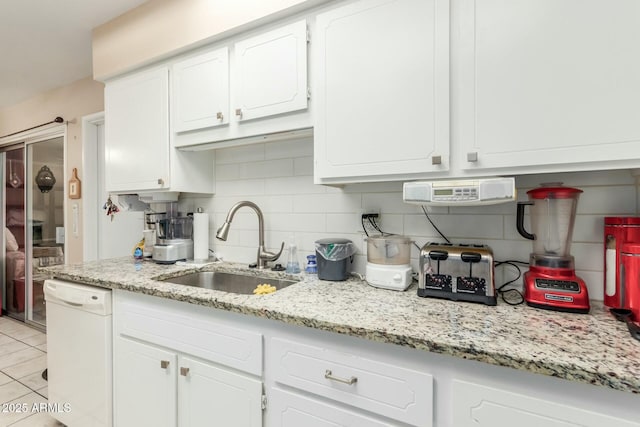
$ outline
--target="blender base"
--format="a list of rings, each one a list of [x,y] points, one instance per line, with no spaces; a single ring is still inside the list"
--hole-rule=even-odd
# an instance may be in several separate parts
[[[589,313],[590,307],[588,293],[586,286],[583,280],[575,275],[574,269],[552,268],[548,268],[536,266],[531,266],[529,270],[524,275],[524,299],[527,305],[541,309],[575,313]]]

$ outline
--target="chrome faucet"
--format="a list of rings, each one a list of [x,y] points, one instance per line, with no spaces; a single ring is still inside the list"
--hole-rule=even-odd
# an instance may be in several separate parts
[[[264,246],[264,223],[263,214],[259,207],[255,203],[248,201],[240,201],[231,207],[223,224],[217,231],[216,238],[223,241],[226,241],[231,222],[237,210],[244,206],[252,208],[256,213],[258,217],[259,229],[259,245],[257,255],[257,268],[262,269],[267,268],[267,263],[270,261],[275,261],[283,253],[284,243],[283,241],[280,250],[277,254],[267,251]]]

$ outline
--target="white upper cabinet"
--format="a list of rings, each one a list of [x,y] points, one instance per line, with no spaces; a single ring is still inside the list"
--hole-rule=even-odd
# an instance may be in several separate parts
[[[313,40],[314,148],[315,171],[315,183],[334,183],[398,179],[447,172],[449,165],[449,0],[361,0],[318,14]]]
[[[182,60],[172,65],[173,113],[173,132],[183,132],[203,128],[223,125],[229,123],[229,52],[227,46],[219,49]]]
[[[213,152],[200,153],[188,152],[180,152],[170,146],[169,70],[168,66],[161,66],[132,73],[126,76],[107,82],[105,88],[105,178],[106,190],[113,193],[141,193],[178,192],[213,193],[215,187],[213,170],[214,156]]]
[[[459,164],[468,174],[485,170],[537,172],[601,169],[637,166],[640,155],[640,57],[637,53],[640,36],[640,2],[633,0],[527,0],[521,1],[499,0],[472,0],[459,2],[460,50],[455,53],[459,68],[459,96],[453,99],[454,118],[459,114],[460,139]]]
[[[310,129],[313,125],[309,111],[307,59],[307,20],[303,19],[262,32],[253,32],[214,50],[201,53],[176,61],[173,66],[172,94],[174,110],[174,128],[172,134],[172,145],[185,151],[202,149],[202,144],[208,144],[206,148],[220,148],[239,144],[241,140],[252,137]]]
[[[168,189],[171,185],[169,170],[169,127],[168,68],[164,66],[136,73],[106,84],[105,89],[105,183],[107,191],[156,190]]]
[[[234,76],[234,113],[239,121],[249,120],[294,111],[307,108],[307,30],[306,21],[300,21],[236,43],[234,47],[235,59]]]

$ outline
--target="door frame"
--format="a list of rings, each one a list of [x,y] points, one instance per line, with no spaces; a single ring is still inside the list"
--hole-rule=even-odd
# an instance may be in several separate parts
[[[99,251],[98,232],[98,224],[96,220],[100,214],[99,207],[101,202],[98,198],[99,178],[99,172],[104,162],[104,151],[99,149],[99,141],[98,130],[99,126],[104,125],[105,119],[104,111],[82,117],[82,149],[83,155],[82,162],[84,174],[83,181],[83,198],[82,221],[83,249],[83,262],[98,260]]]

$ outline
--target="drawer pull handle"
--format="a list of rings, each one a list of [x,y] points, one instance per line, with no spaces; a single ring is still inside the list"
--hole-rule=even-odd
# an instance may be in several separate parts
[[[327,379],[343,383],[348,385],[352,385],[356,383],[357,381],[357,377],[352,376],[348,379],[346,379],[338,377],[332,375],[332,371],[330,370],[326,370],[325,373],[324,377]]]
[[[170,362],[166,360],[161,360],[161,361],[160,365],[162,369],[167,369],[169,365]]]

